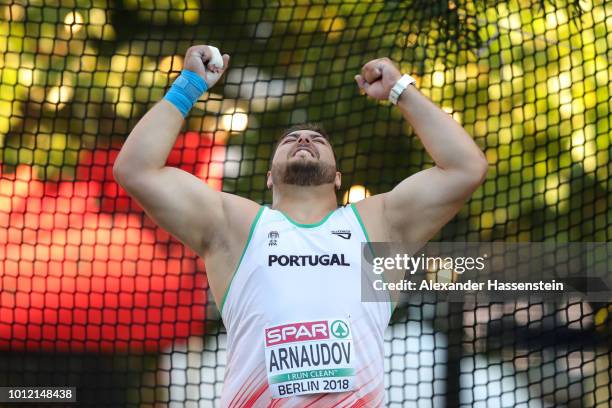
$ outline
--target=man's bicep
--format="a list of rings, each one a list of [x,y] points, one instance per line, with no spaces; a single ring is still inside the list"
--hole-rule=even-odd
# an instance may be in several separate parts
[[[164,168],[136,177],[124,186],[128,192],[143,208],[149,217],[158,225],[198,253],[209,244],[215,230],[219,230],[219,226],[223,221],[223,209],[221,193],[212,189],[195,176],[180,169],[172,167],[164,167]]]
[[[461,174],[447,172],[437,167],[433,167],[416,173],[404,180],[392,190],[384,195],[384,212],[387,224],[394,238],[414,242],[425,242],[432,238],[442,227],[456,215],[475,187],[471,181],[463,179]]]

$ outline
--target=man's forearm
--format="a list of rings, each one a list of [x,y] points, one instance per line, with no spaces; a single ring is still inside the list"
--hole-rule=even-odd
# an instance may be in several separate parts
[[[457,169],[471,171],[474,167],[477,171],[486,163],[483,153],[461,126],[448,114],[442,110],[412,86],[408,86],[399,98],[398,105],[404,117],[411,125],[438,167],[446,170]]]
[[[116,173],[130,174],[153,169],[159,169],[164,167],[168,156],[174,145],[183,122],[183,117],[177,108],[163,98],[142,117],[131,132],[124,144],[115,162],[114,168]]]

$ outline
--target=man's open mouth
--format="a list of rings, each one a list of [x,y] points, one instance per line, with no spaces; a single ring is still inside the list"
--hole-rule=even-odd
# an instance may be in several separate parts
[[[307,148],[298,148],[293,155],[294,156],[295,156],[301,151],[305,151],[309,153],[313,158],[316,158],[316,154],[311,150]]]

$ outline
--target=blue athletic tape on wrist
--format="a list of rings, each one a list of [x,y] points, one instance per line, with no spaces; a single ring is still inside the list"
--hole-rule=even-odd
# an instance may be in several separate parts
[[[180,75],[173,83],[170,89],[166,94],[164,98],[177,107],[185,118],[187,114],[199,98],[208,88],[206,81],[202,79],[199,75],[192,71],[188,70],[182,70]]]

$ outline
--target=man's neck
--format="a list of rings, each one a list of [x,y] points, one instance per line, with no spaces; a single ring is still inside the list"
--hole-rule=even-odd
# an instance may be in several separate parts
[[[334,187],[328,184],[317,186],[301,186],[289,185],[275,186],[273,192],[273,201],[272,208],[281,211],[286,214],[293,220],[299,223],[308,224],[316,223],[322,220],[324,217],[337,208],[337,200]]]

